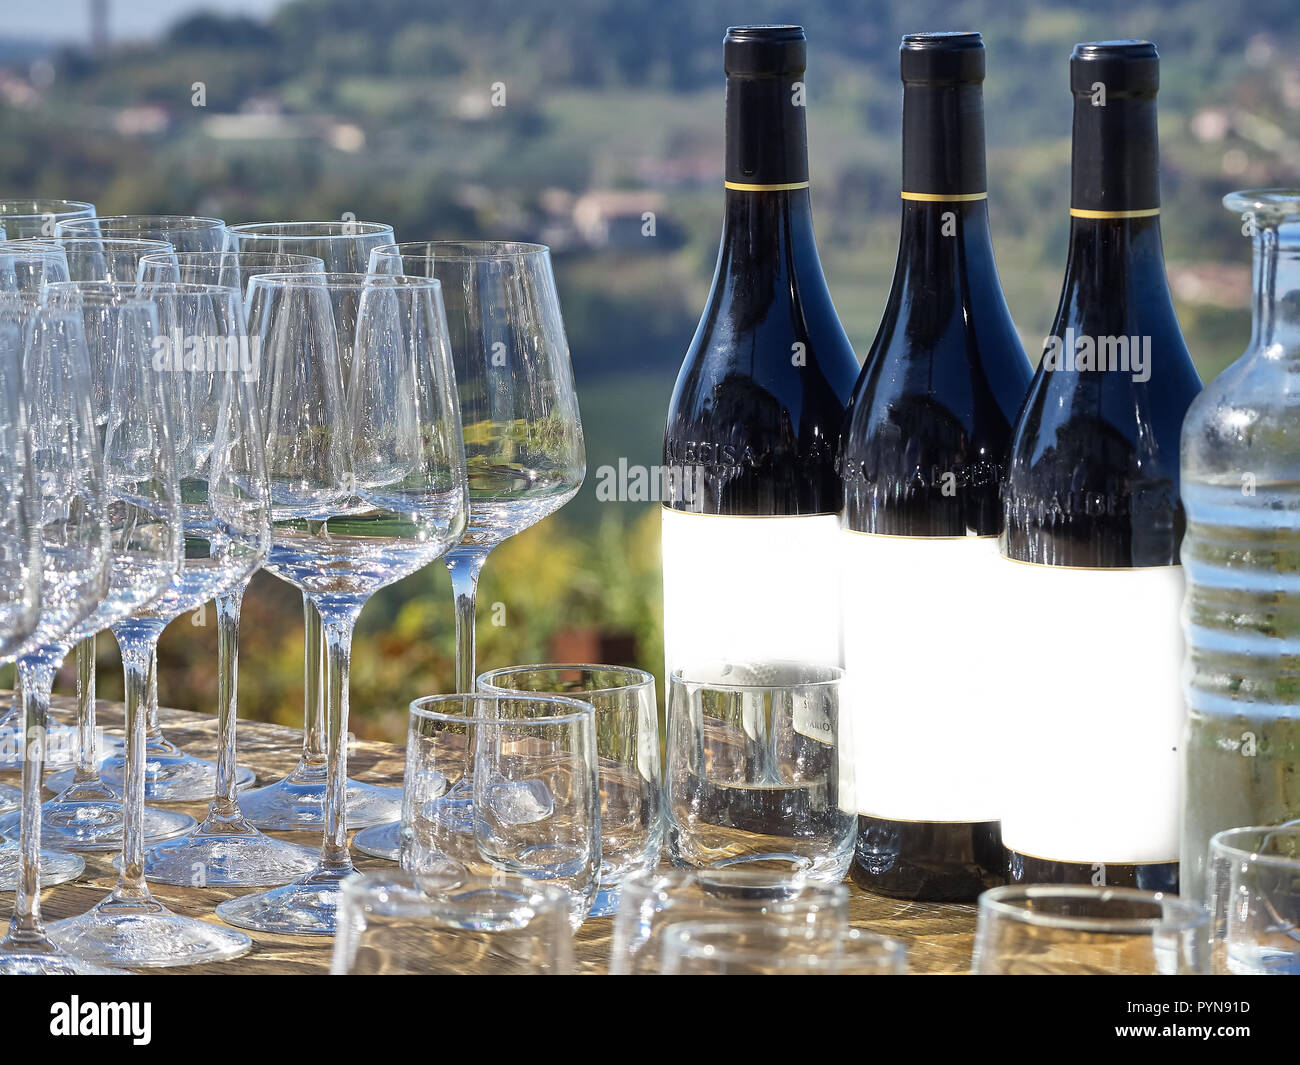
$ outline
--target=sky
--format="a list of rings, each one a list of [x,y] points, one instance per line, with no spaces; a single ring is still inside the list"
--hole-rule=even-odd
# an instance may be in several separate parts
[[[284,0],[109,0],[110,40],[135,39],[156,36],[179,18],[201,10],[264,16],[280,5]],[[4,13],[0,18],[0,39],[53,40],[63,42],[87,40],[89,35],[88,0],[44,0],[30,5],[17,0],[3,0]]]

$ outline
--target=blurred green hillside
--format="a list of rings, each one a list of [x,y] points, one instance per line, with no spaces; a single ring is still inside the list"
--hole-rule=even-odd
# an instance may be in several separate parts
[[[898,212],[898,37],[913,30],[978,29],[986,36],[990,206],[1002,280],[1028,349],[1036,353],[1053,315],[1068,228],[1070,103],[1065,62],[1075,41],[1133,36],[1154,39],[1162,53],[1161,124],[1165,244],[1180,317],[1203,377],[1212,377],[1240,352],[1248,334],[1248,246],[1218,200],[1232,188],[1296,184],[1300,177],[1300,29],[1293,0],[1259,0],[1246,11],[1208,0],[1168,3],[1072,0],[864,5],[836,1],[717,3],[676,0],[484,0],[468,6],[430,0],[293,0],[264,22],[200,14],[175,24],[161,40],[97,50],[41,48],[0,37],[0,196],[39,195],[91,199],[102,212],[198,212],[240,221],[353,217],[393,222],[400,240],[484,236],[541,240],[553,245],[590,451],[588,485],[561,514],[501,547],[486,565],[480,605],[480,666],[543,658],[567,649],[625,655],[656,671],[661,661],[655,504],[597,501],[592,485],[601,466],[656,464],[672,380],[703,303],[719,232],[722,109],[721,38],[728,23],[797,21],[808,27],[811,160],[819,241],[836,304],[860,355],[870,344],[893,270]],[[450,586],[440,566],[380,594],[364,613],[352,676],[356,731],[398,736],[408,699],[452,686]],[[301,633],[296,592],[262,575],[247,598],[241,704],[246,715],[294,722],[301,709]],[[209,708],[215,699],[215,624],[210,610],[206,627],[178,621],[164,638],[163,698],[173,704]],[[114,670],[103,670],[104,694],[114,694]],[[654,235],[643,235],[644,211],[654,212]]]

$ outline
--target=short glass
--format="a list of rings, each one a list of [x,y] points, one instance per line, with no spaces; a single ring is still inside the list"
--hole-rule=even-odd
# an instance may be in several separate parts
[[[972,971],[986,975],[1165,975],[1202,974],[1209,971],[1209,915],[1202,905],[1179,897],[1130,889],[1069,885],[1007,885],[980,894]]]
[[[1213,835],[1209,849],[1209,900],[1216,972],[1251,975],[1300,975],[1300,822],[1280,826],[1234,828]]]
[[[553,695],[458,694],[423,698],[411,703],[403,789],[401,865],[409,871],[465,876],[506,872],[552,883],[569,893],[573,928],[577,928],[589,912],[596,895],[601,858],[601,830],[594,713],[590,703]]]
[[[906,947],[898,940],[853,928],[836,937],[810,937],[804,929],[753,918],[736,920],[672,922],[663,929],[662,975],[904,975],[907,971]]]
[[[630,873],[658,866],[663,840],[658,713],[653,675],[631,667],[596,665],[531,665],[502,668],[479,675],[478,690],[491,693],[532,692],[572,695],[590,703],[594,710],[600,788],[602,860],[599,891],[590,916],[614,914],[618,905],[618,884]]]
[[[666,869],[631,873],[621,884],[620,903],[612,931],[609,971],[614,975],[658,974],[662,968],[663,930],[674,923],[696,920],[761,920],[771,925],[785,925],[813,938],[839,938],[849,932],[848,891],[844,884],[826,884],[798,874],[752,868],[739,867],[719,869]]]
[[[683,676],[680,670],[672,674],[668,705],[666,796],[668,852],[675,865],[716,868],[744,864],[796,871],[826,882],[839,882],[847,872],[852,858],[856,829],[848,715],[840,712],[843,669],[787,662],[733,663]]]
[[[567,892],[528,878],[498,874],[483,878],[448,878],[394,870],[352,875],[343,881],[331,968],[332,975],[569,975],[575,969]]]

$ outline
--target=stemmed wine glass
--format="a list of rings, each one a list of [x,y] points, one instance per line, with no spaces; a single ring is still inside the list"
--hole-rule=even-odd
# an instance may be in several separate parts
[[[225,223],[217,218],[188,215],[116,215],[99,218],[79,218],[59,222],[54,231],[60,237],[74,237],[164,241],[176,252],[215,251],[226,246]],[[183,801],[206,798],[211,792],[215,779],[215,763],[186,754],[166,738],[159,725],[156,676],[156,663],[151,663],[147,693],[148,710],[146,796],[154,801]],[[120,790],[123,786],[123,757],[114,755],[105,760],[101,768],[103,779],[110,786]],[[61,790],[71,782],[73,774],[66,772],[51,778],[50,787]],[[253,782],[253,772],[242,766],[238,771],[240,786],[247,786]],[[93,658],[88,664],[79,659],[79,677],[93,676]]]
[[[21,384],[21,367],[23,347],[23,318],[8,320],[0,316],[0,664],[10,664],[38,625],[40,605],[41,569],[40,538],[34,535],[35,523],[31,458]],[[8,784],[0,786],[0,809],[16,809],[21,803],[21,790]]]
[[[4,242],[3,250],[19,251],[24,249],[61,251],[67,264],[68,279],[72,281],[96,281],[131,282],[136,279],[139,261],[146,255],[165,255],[172,252],[172,245],[164,240],[92,237],[87,236],[51,237],[11,239]]]
[[[59,223],[75,219],[94,218],[96,214],[95,206],[87,202],[62,199],[2,199],[0,203],[0,223],[9,239],[54,236]]]
[[[21,376],[32,467],[30,481],[34,536],[41,542],[40,618],[35,632],[19,650],[18,665],[24,715],[22,774],[22,832],[14,914],[0,948],[0,974],[71,974],[103,971],[63,955],[46,936],[40,914],[40,798],[50,694],[54,673],[89,618],[111,601],[109,521],[105,505],[104,472],[91,414],[89,365],[78,315],[37,307],[24,324]]]
[[[61,220],[56,224],[53,235],[63,237],[76,237],[162,240],[170,244],[176,252],[204,251],[220,251],[226,246],[226,226],[223,220],[211,217],[188,215],[115,215],[98,217],[83,217]]]
[[[236,295],[228,288],[196,284],[138,285],[139,294],[158,308],[158,341],[148,355],[159,371],[163,394],[160,409],[172,412],[181,500],[180,522],[173,528],[184,537],[185,555],[180,572],[160,597],[113,625],[124,663],[127,717],[125,823],[119,880],[113,891],[87,913],[51,925],[50,935],[62,948],[86,960],[144,968],[194,964],[236,957],[251,948],[249,937],[209,922],[174,914],[151,896],[143,876],[144,843],[142,817],[145,794],[145,715],[150,666],[159,637],[169,621],[244,583],[264,561],[269,547],[269,510],[263,437],[253,387],[243,357],[247,341]]]
[[[100,771],[100,738],[97,731],[95,698],[96,638],[93,634],[79,642],[76,649],[77,697],[75,767],[51,778],[50,786],[66,781],[66,785],[53,788],[69,806],[64,808],[63,827],[76,826],[71,837],[59,827],[57,814],[52,823],[49,803],[44,809],[46,839],[55,831],[62,835],[61,845],[73,849],[116,849],[120,844],[121,808],[119,793],[103,782]],[[66,262],[68,279],[73,282],[134,282],[140,259],[147,254],[172,254],[172,244],[163,240],[67,236],[29,237],[7,242],[14,249],[25,246],[55,250]],[[108,410],[105,382],[110,359],[98,358],[92,351],[91,366],[93,397],[92,406],[101,436]],[[184,824],[183,816],[146,811],[146,833],[161,839]],[[85,313],[89,320],[100,314],[105,302],[92,300],[85,303]],[[93,347],[97,338],[94,321],[87,321],[87,341]],[[116,736],[104,742],[117,753],[122,743]],[[5,832],[12,837],[17,828],[6,823]],[[59,281],[47,281],[43,288],[46,293]],[[47,751],[47,765],[55,762]]]
[[[287,886],[222,902],[216,914],[228,923],[273,933],[329,935],[334,931],[341,880],[352,871],[346,831],[348,677],[353,626],[365,602],[375,592],[439,558],[463,535],[467,513],[465,466],[454,378],[436,279],[328,274],[254,278],[254,287],[268,286],[253,330],[262,340],[267,372],[261,386],[272,488],[273,546],[267,569],[306,592],[320,613],[327,654],[326,719],[327,784],[323,846],[318,869]],[[345,391],[340,346],[329,289],[346,286],[359,296],[350,380]]]
[[[558,510],[576,495],[585,475],[585,447],[568,348],[548,249],[544,245],[489,241],[388,244],[371,252],[370,270],[374,275],[405,274],[438,278],[442,283],[464,432],[470,504],[469,524],[464,537],[446,556],[455,598],[457,692],[475,691],[475,612],[478,577],[492,548]],[[396,821],[358,833],[353,842],[361,852],[396,861],[400,846],[400,825]]]
[[[217,599],[219,664],[217,788],[204,821],[193,833],[151,848],[145,855],[145,876],[150,881],[189,886],[198,876],[210,886],[266,886],[286,883],[315,869],[316,852],[297,844],[263,835],[242,816],[235,780],[239,618],[247,579]],[[276,252],[246,252],[226,250],[221,252],[197,252],[144,258],[140,263],[140,282],[173,281],[212,284],[230,289],[239,297],[246,329],[249,313],[247,288],[253,277],[263,274],[323,274],[323,262],[319,257]],[[249,354],[258,362],[258,340]]]
[[[303,746],[298,763],[284,779],[243,794],[240,804],[249,822],[261,829],[283,830],[320,829],[323,825],[327,770],[324,745],[324,659],[319,613],[304,593],[305,665]],[[371,250],[394,240],[392,227],[385,223],[361,221],[252,222],[228,227],[229,246],[242,252],[283,253],[318,256],[330,273],[365,273]],[[400,809],[401,789],[348,780],[346,799],[349,819],[354,827],[381,823],[394,817]],[[330,289],[338,333],[341,338],[345,388],[351,352],[350,339],[355,331],[356,299],[349,290]],[[258,294],[250,289],[250,300]]]
[[[128,402],[150,402],[158,387],[146,378],[131,377],[132,366],[119,367],[119,356],[131,346],[151,343],[157,334],[156,309],[135,299],[135,283],[103,281],[47,283],[43,302],[59,311],[80,314],[90,359],[92,386],[91,411],[100,445],[122,447],[124,429],[132,428],[121,407]],[[77,644],[79,675],[87,671],[91,681],[79,684],[77,763],[71,783],[42,805],[42,833],[47,843],[69,851],[115,850],[121,848],[124,811],[120,793],[106,785],[99,775],[93,680],[94,630]],[[194,819],[182,812],[145,808],[144,833],[147,840],[157,841],[184,833],[194,826]],[[117,560],[112,576],[115,587],[133,573],[142,580],[148,575],[137,548]],[[110,517],[120,516],[114,492],[120,489],[116,464],[121,457],[106,450],[105,459]],[[0,828],[9,839],[17,838],[20,818],[10,815],[0,819]],[[91,619],[102,630],[112,623],[112,600]],[[160,595],[165,587],[159,586],[149,598]],[[120,599],[115,606],[133,605]],[[123,386],[136,389],[122,395]],[[83,662],[82,654],[88,643],[90,647]]]

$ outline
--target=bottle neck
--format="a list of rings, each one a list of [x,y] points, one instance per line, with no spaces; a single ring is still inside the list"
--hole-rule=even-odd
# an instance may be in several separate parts
[[[802,77],[752,77],[728,76],[726,86],[725,157],[725,180],[730,191],[779,191],[808,187],[808,165],[805,93]]]
[[[1154,95],[1126,95],[1111,91],[1110,96],[1100,81],[1091,93],[1076,93],[1073,126],[1071,212],[1077,217],[1147,217],[1156,215],[1160,204],[1159,184],[1157,118]]]
[[[1107,316],[1115,316],[1117,325],[1124,309],[1136,299],[1139,305],[1153,306],[1160,299],[1172,310],[1172,299],[1168,286],[1158,214],[1145,214],[1138,217],[1072,217],[1065,280],[1066,298],[1075,300],[1076,305]],[[1093,323],[1099,327],[1106,323]]]
[[[1260,226],[1254,237],[1253,271],[1252,350],[1266,350],[1279,357],[1300,358],[1300,224],[1292,223],[1280,226]]]
[[[980,82],[959,84],[905,83],[903,96],[902,191],[904,199],[911,197],[961,201],[984,195],[987,191],[982,90]]]

